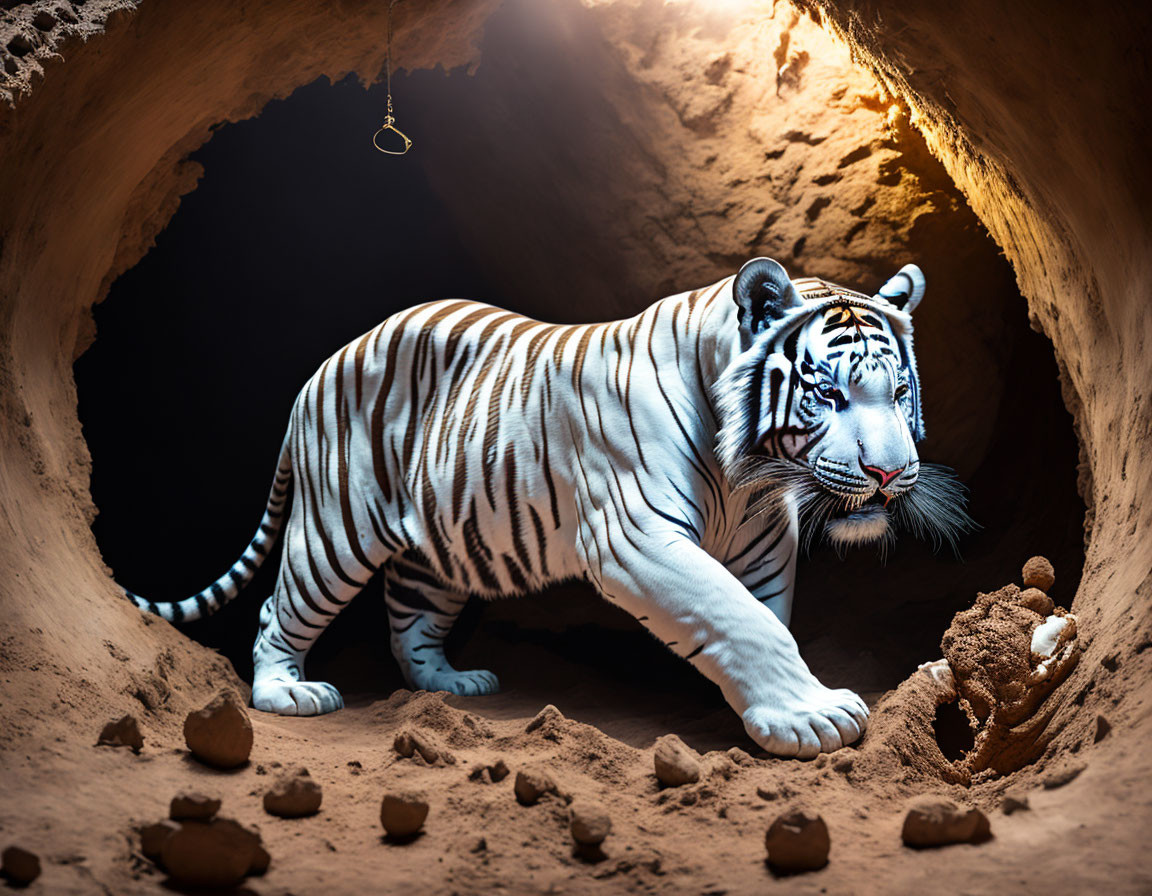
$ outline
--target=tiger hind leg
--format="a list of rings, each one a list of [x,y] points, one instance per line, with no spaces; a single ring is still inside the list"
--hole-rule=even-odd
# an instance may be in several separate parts
[[[323,551],[318,559],[308,548],[304,521],[294,514],[287,527],[284,553],[275,592],[264,604],[261,611],[259,633],[253,649],[254,673],[251,703],[256,709],[283,715],[308,716],[325,714],[343,708],[343,698],[334,686],[326,682],[304,680],[304,661],[311,647],[339,612],[361,589],[363,584],[350,581],[353,564],[334,552],[333,558],[340,566],[339,571],[331,568]],[[360,568],[359,573],[367,579],[369,572]]]
[[[445,656],[443,642],[468,598],[466,594],[443,586],[416,557],[406,554],[391,560],[385,571],[385,593],[391,631],[391,650],[412,689],[432,691],[447,691],[460,696],[477,696],[497,693],[500,684],[494,673],[486,670],[459,671],[452,666]]]

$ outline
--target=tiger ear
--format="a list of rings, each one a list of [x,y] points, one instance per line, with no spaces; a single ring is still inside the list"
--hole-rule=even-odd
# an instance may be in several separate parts
[[[879,290],[875,297],[886,301],[905,312],[911,314],[919,304],[924,294],[926,287],[926,283],[923,273],[915,264],[907,264]]]
[[[760,256],[745,263],[736,276],[733,286],[733,298],[738,308],[737,316],[741,331],[752,337],[766,328],[790,309],[803,305],[803,301],[783,266],[774,260]]]

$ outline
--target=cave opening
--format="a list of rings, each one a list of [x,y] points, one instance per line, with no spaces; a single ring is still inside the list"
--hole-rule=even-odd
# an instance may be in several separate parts
[[[928,295],[915,320],[929,438],[920,455],[955,467],[971,491],[971,513],[982,527],[961,544],[962,560],[904,538],[885,562],[869,550],[842,558],[823,548],[802,560],[793,628],[805,657],[824,682],[878,697],[939,651],[939,638],[955,611],[1016,576],[1023,558],[1041,552],[1057,563],[1057,602],[1075,594],[1083,562],[1083,505],[1076,492],[1077,447],[1048,341],[1032,331],[1010,267],[901,111],[814,23],[784,8],[765,25],[729,10],[680,25],[681,44],[655,40],[644,55],[627,9],[550,11],[511,2],[491,16],[476,71],[419,71],[394,78],[398,120],[416,143],[408,157],[381,158],[367,142],[384,105],[380,85],[365,90],[355,79],[310,84],[247,121],[223,125],[194,156],[206,172],[146,257],[117,281],[96,313],[97,340],[75,365],[80,415],[92,459],[96,542],[120,584],[155,600],[183,598],[219,575],[247,543],[261,510],[289,409],[300,385],[333,351],[395,311],[427,299],[458,297],[487,301],[545,320],[571,323],[629,316],[664,295],[714,282],[755,254],[779,258],[794,276],[816,275],[871,293],[906,261],[917,261],[928,276]],[[642,702],[703,745],[738,742],[743,734],[717,690],[649,638],[638,625],[579,586],[561,586],[541,597],[470,606],[449,644],[464,664],[492,668],[527,700],[597,710],[607,733],[643,741],[624,720]],[[375,699],[402,684],[387,647],[387,621],[375,582],[336,620],[311,654],[310,674]],[[257,614],[276,577],[274,555],[245,593],[214,618],[186,627],[189,635],[221,651],[247,679]]]

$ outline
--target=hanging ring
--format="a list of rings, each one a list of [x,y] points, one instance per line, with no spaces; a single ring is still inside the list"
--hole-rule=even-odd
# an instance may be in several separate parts
[[[387,116],[383,124],[373,136],[372,141],[375,148],[382,153],[386,154],[399,156],[407,153],[414,142],[407,135],[394,126],[394,118],[391,116]],[[392,131],[403,140],[403,149],[399,150],[384,149],[377,141],[378,137],[385,131]]]

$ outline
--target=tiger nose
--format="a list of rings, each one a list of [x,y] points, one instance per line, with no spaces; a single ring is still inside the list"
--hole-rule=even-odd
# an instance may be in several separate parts
[[[862,468],[869,477],[876,480],[881,491],[893,480],[898,476],[907,468],[907,464],[893,470],[887,470],[877,467],[861,464]]]

